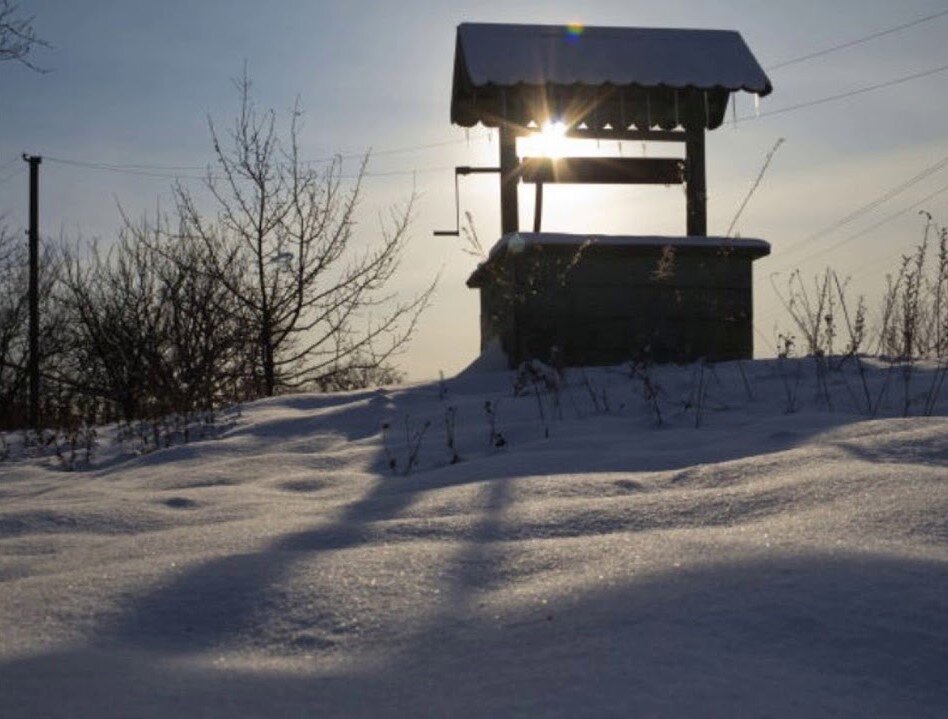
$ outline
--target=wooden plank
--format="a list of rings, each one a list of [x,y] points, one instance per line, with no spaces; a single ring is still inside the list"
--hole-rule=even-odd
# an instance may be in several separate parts
[[[569,157],[567,158],[524,158],[520,164],[520,177],[524,182],[531,183],[623,184],[679,184],[683,182],[684,161],[676,158],[625,158]]]

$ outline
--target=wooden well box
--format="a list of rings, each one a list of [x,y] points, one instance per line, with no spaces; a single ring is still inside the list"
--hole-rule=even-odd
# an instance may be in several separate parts
[[[529,358],[551,359],[558,351],[566,365],[604,365],[636,359],[663,362],[689,362],[703,357],[712,360],[748,358],[753,354],[752,293],[752,261],[769,253],[769,244],[761,240],[706,237],[589,236],[548,233],[513,233],[504,236],[468,280],[468,286],[480,289],[482,349],[497,339],[512,367]]]

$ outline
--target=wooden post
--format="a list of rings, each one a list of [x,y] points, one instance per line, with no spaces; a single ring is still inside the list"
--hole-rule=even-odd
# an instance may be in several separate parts
[[[537,233],[541,232],[543,198],[543,182],[537,182],[535,190],[535,202],[534,215],[533,232]]]
[[[516,142],[517,134],[512,126],[503,123],[499,128],[500,164],[501,235],[517,232],[519,228],[518,188],[519,178],[519,165],[516,150]]]
[[[687,194],[687,236],[707,236],[705,145],[704,126],[692,126],[687,128],[686,151],[686,173],[685,177]]]

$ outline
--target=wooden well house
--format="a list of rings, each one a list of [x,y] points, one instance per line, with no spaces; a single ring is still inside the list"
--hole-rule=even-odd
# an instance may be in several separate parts
[[[566,364],[612,364],[635,358],[665,361],[744,358],[752,356],[752,261],[769,253],[769,244],[760,240],[706,236],[705,132],[723,123],[731,94],[743,90],[763,97],[771,92],[771,83],[737,31],[488,24],[461,24],[457,33],[451,112],[452,122],[465,128],[481,123],[499,133],[499,167],[457,167],[455,176],[479,172],[499,172],[502,237],[467,281],[481,292],[481,349],[498,340],[512,366],[531,358],[547,359],[556,351]],[[576,235],[542,232],[543,186],[548,183],[685,185],[687,235],[677,237]],[[665,143],[680,148],[675,157],[518,157],[517,140],[553,125],[564,137]],[[532,232],[521,232],[517,195],[521,184],[534,185],[535,203]]]

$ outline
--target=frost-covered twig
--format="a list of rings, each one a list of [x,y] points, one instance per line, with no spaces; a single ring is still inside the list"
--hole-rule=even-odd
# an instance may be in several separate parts
[[[948,373],[948,357],[939,360],[933,375],[932,382],[925,399],[924,412],[925,416],[931,416],[933,413],[945,382],[946,376]]]
[[[659,403],[659,397],[661,389],[659,385],[652,380],[649,365],[643,362],[634,362],[629,365],[630,375],[633,379],[638,379],[642,384],[643,398],[655,416],[657,425],[661,427],[664,423],[663,417]]]
[[[457,406],[448,406],[445,411],[444,423],[446,439],[446,443],[450,456],[449,460],[450,464],[456,464],[462,460],[457,450],[456,439],[456,430],[457,410]]]
[[[418,463],[420,450],[424,436],[431,424],[430,420],[425,420],[420,427],[413,427],[409,417],[405,416],[405,429],[407,452],[407,458],[404,473],[407,476]]]
[[[499,449],[505,447],[507,443],[504,437],[497,429],[497,408],[500,402],[492,402],[488,399],[483,406],[486,414],[489,427],[488,449]]]

